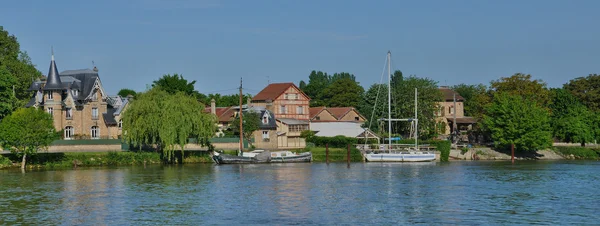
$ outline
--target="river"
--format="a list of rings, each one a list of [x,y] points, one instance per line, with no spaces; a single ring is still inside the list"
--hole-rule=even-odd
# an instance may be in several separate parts
[[[322,163],[292,164],[234,165],[193,164],[178,166],[116,167],[30,171],[24,174],[18,169],[0,170],[0,225],[24,224],[43,225],[129,225],[150,224],[173,225],[238,224],[419,224],[547,224],[599,224],[600,161],[520,161],[513,165],[508,162],[458,161],[449,163],[380,163],[326,164]]]

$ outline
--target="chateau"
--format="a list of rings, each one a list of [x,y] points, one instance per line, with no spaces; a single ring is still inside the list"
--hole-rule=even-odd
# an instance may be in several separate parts
[[[115,139],[119,138],[121,134],[122,122],[120,119],[122,110],[128,103],[127,99],[116,96],[108,96],[103,88],[96,66],[93,70],[88,69],[64,71],[59,74],[53,55],[50,65],[48,74],[45,79],[39,79],[31,84],[29,90],[33,92],[31,100],[27,103],[26,107],[31,107],[42,108],[53,117],[55,129],[58,131],[63,131],[63,139]]]

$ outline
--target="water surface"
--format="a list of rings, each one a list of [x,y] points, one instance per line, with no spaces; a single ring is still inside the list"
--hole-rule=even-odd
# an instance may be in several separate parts
[[[372,224],[547,224],[599,224],[600,205],[598,199],[600,162],[574,161],[566,162],[538,161],[534,162],[519,162],[513,166],[508,162],[473,162],[431,163],[354,163],[350,165],[314,163],[302,164],[224,165],[200,164],[196,165],[103,168],[81,168],[73,170],[31,171],[23,174],[18,170],[0,170],[0,224],[89,225],[175,224],[180,225],[225,224]]]

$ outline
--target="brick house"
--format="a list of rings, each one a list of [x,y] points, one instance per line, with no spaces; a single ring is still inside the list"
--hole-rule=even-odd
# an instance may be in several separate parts
[[[293,83],[274,83],[269,85],[252,98],[251,103],[252,107],[260,107],[265,109],[272,113],[275,119],[277,127],[277,148],[301,148],[305,147],[306,143],[304,139],[300,137],[301,132],[305,130],[309,130],[309,104],[310,98],[304,93]]]
[[[52,54],[52,58],[46,79],[38,80],[32,83],[29,89],[33,94],[31,100],[27,103],[26,107],[40,107],[53,116],[55,129],[58,131],[63,131],[63,139],[117,139],[121,134],[122,121],[120,119],[121,113],[128,103],[127,99],[116,96],[108,96],[104,90],[96,67],[92,70],[88,69],[63,71],[60,75]]]
[[[443,102],[438,103],[439,110],[435,113],[436,117],[436,130],[442,135],[450,135],[452,131],[454,121],[454,117],[456,114],[456,122],[457,128],[459,132],[465,132],[473,128],[471,126],[477,122],[474,118],[465,116],[464,111],[464,103],[465,99],[455,91],[450,89],[446,86],[441,86],[439,89],[443,96]],[[455,110],[454,99],[456,99],[456,108]],[[439,128],[441,126],[444,128]]]

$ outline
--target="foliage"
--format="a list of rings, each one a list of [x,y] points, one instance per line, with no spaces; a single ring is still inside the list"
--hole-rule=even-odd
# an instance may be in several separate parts
[[[311,139],[315,136],[316,133],[313,131],[309,130],[305,130],[301,132],[300,137],[306,139],[306,140]]]
[[[3,168],[12,166],[12,161],[8,158],[7,158],[2,155],[0,155],[0,169]]]
[[[442,100],[442,95],[437,86],[438,83],[428,78],[421,78],[414,76],[408,76],[396,85],[392,86],[392,118],[414,118],[414,107],[415,87],[418,91],[418,106],[419,134],[420,138],[431,138],[435,133],[435,120],[436,116],[433,114],[436,112],[438,103]],[[410,122],[398,122],[393,124],[393,129],[394,133],[409,134],[410,126]],[[380,113],[376,115],[382,115]]]
[[[4,66],[10,73],[14,79],[13,83],[8,86],[9,87],[0,86],[0,90],[7,89],[12,90],[12,84],[14,86],[16,97],[19,101],[18,106],[22,105],[31,98],[31,91],[27,90],[31,84],[32,80],[41,77],[41,72],[38,71],[32,63],[31,60],[26,52],[21,50],[17,38],[13,35],[11,35],[0,25],[0,67]]]
[[[360,98],[364,89],[357,83],[354,75],[346,72],[336,73],[329,75],[325,72],[313,70],[309,76],[309,82],[300,81],[300,85],[299,88],[307,95],[311,98],[310,107],[324,106],[328,106],[332,107],[336,106],[351,107],[358,107]],[[359,92],[358,96],[355,95]]]
[[[196,95],[197,93],[194,88],[195,81],[189,82],[185,79],[184,79],[182,75],[176,74],[171,75],[167,74],[157,80],[153,81],[152,87],[158,87],[163,90],[170,94],[174,94],[178,92],[182,92],[187,95]]]
[[[384,131],[382,126],[378,126],[379,124],[377,120],[383,118],[387,118],[387,107],[388,103],[387,98],[387,85],[383,84],[373,84],[362,96],[362,100],[358,110],[367,120],[365,127],[373,131],[380,133]]]
[[[306,142],[310,142],[315,144],[317,146],[324,147],[327,145],[329,146],[327,147],[345,148],[346,146],[350,144],[351,145],[358,144],[358,139],[356,138],[347,137],[340,135],[333,137],[327,137],[313,136],[306,139]]]
[[[596,112],[600,112],[600,74],[591,74],[586,77],[579,77],[569,81],[568,83],[564,85],[564,89],[568,90],[570,92],[586,106],[591,110]]]
[[[33,155],[37,153],[38,149],[45,148],[50,145],[53,140],[57,138],[55,129],[53,125],[53,120],[51,115],[41,110],[34,108],[22,108],[15,111],[10,115],[4,118],[0,123],[0,136],[2,139],[2,146],[18,156],[22,158],[22,167],[24,169],[27,155]]]
[[[347,145],[342,148],[332,148],[330,145],[329,149],[329,162],[347,162]],[[311,152],[313,157],[313,162],[326,162],[326,149],[323,145],[322,147],[315,147],[307,148],[302,150],[298,152]],[[363,162],[363,156],[361,152],[356,148],[351,145],[350,152],[350,162]]]
[[[16,79],[13,77],[5,66],[0,66],[0,120],[11,113],[16,107],[18,101],[15,96],[12,88],[13,84],[16,84]]]
[[[593,141],[594,137],[593,122],[593,114],[570,93],[564,89],[551,89],[552,102],[549,106],[551,110],[552,114],[551,113],[552,118],[551,122],[553,131],[553,136],[561,141],[579,143],[585,144],[587,142]]]
[[[550,99],[550,92],[546,87],[546,83],[541,80],[532,80],[530,74],[517,73],[510,77],[503,77],[498,80],[492,81],[490,87],[494,92],[499,93],[506,93],[519,96],[523,98],[532,100],[532,101],[540,106],[544,107],[549,103]]]
[[[362,94],[363,96],[364,91],[363,87],[356,82],[348,78],[344,78],[340,79],[337,79],[324,90],[323,90],[321,95],[325,101],[327,107],[346,107],[351,106],[355,107],[359,106],[361,99]]]
[[[485,107],[481,105],[485,103],[481,101],[479,95],[485,95],[487,91],[487,87],[483,84],[473,85],[468,85],[463,83],[463,84],[456,85],[451,88],[453,90],[465,99],[464,102],[464,114],[467,116],[473,116],[479,118],[483,115],[482,111]]]
[[[436,147],[437,150],[440,151],[440,161],[443,162],[448,162],[450,153],[451,145],[450,141],[440,141],[435,143]]]
[[[561,154],[566,157],[568,157],[572,155],[577,159],[583,159],[596,160],[600,158],[600,150],[598,149],[593,149],[581,147],[554,147],[555,150]]]
[[[497,147],[506,148],[511,144],[515,144],[516,151],[535,151],[547,147],[551,144],[551,132],[548,111],[541,107],[532,100],[515,95],[511,95],[506,93],[500,93],[494,97],[494,101],[488,109],[488,115],[484,116],[483,123],[485,127],[489,130],[494,141]]]
[[[157,145],[158,149],[162,150],[166,161],[172,161],[174,152],[177,147],[182,151],[189,138],[195,138],[203,145],[209,145],[208,139],[214,135],[215,127],[215,119],[213,115],[204,112],[204,106],[194,98],[182,92],[171,94],[161,89],[154,88],[146,92],[138,94],[138,97],[134,100],[123,114],[123,137],[126,142],[135,146],[147,145],[152,146]]]
[[[132,95],[134,98],[137,94],[137,92],[131,89],[124,88],[119,91],[117,95],[118,95],[122,97],[126,97],[130,95]]]
[[[261,121],[259,113],[253,112],[244,112],[242,116],[243,116],[243,129],[243,139],[245,139],[249,142],[251,142],[252,135],[254,131],[258,130],[260,125]],[[239,134],[240,129],[239,126],[240,125],[239,121],[240,117],[236,117],[232,122],[231,124],[234,132]]]
[[[200,102],[207,104],[210,104],[212,99],[214,99],[216,107],[222,107],[239,106],[240,102],[239,98],[239,94],[226,95],[222,95],[217,93],[218,94],[208,94],[204,99],[200,99]],[[242,99],[243,104],[244,103],[248,101],[247,100],[252,98],[252,95],[248,94],[245,94]]]

